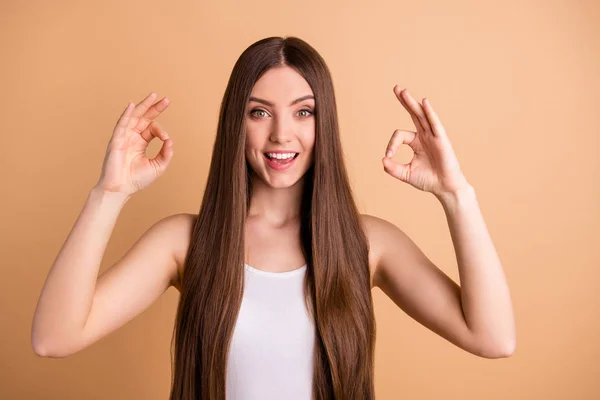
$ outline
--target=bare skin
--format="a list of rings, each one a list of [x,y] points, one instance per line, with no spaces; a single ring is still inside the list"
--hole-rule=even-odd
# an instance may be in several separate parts
[[[38,356],[65,357],[84,349],[139,315],[171,286],[181,291],[183,265],[196,215],[183,213],[161,219],[146,231],[121,259],[98,278],[98,269],[115,222],[122,207],[129,198],[161,175],[172,156],[172,141],[154,120],[168,105],[168,98],[155,103],[155,93],[124,112],[117,125],[108,150],[101,178],[93,189],[78,219],[51,269],[38,302],[32,328],[32,344]],[[416,123],[417,131],[395,131],[386,149],[393,155],[401,144],[410,145],[415,151],[414,164],[398,165],[387,156],[382,160],[384,171],[401,181],[436,195],[445,209],[456,252],[462,287],[441,271],[400,228],[383,219],[365,214],[361,216],[370,245],[369,262],[372,287],[378,287],[412,318],[464,350],[485,358],[508,357],[515,349],[515,330],[509,293],[501,266],[480,212],[474,191],[461,174],[442,126],[429,102],[417,103],[407,92],[394,88],[394,93]],[[290,67],[270,69],[256,84],[246,112],[247,128],[246,157],[252,168],[253,193],[247,221],[245,262],[257,269],[274,272],[293,270],[306,264],[299,241],[299,206],[304,174],[311,164],[314,141],[314,100],[305,97],[313,93],[306,81]],[[270,167],[263,153],[279,150],[299,153],[290,169],[281,172]],[[144,151],[153,136],[163,141],[163,148],[155,160],[144,159]]]
[[[306,262],[301,252],[299,210],[304,181],[304,175],[312,163],[312,155],[315,138],[314,95],[309,85],[299,74],[289,67],[270,69],[257,81],[252,91],[246,110],[246,157],[253,171],[251,175],[253,193],[250,203],[246,228],[246,237],[245,262],[258,269],[274,272],[283,272],[302,267]],[[299,153],[291,167],[282,172],[269,167],[264,152],[289,151]],[[291,102],[308,96],[312,96],[291,105]]]

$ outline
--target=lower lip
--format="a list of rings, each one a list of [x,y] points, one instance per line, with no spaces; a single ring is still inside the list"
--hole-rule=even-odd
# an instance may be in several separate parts
[[[292,160],[285,164],[280,164],[276,163],[268,158],[266,155],[262,155],[264,156],[268,166],[272,168],[273,169],[280,171],[285,170],[291,167],[299,156],[299,153],[297,156],[292,159]]]

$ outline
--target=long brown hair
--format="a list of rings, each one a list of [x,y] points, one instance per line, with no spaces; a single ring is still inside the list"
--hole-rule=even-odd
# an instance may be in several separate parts
[[[306,41],[293,37],[269,37],[252,44],[241,55],[234,66],[221,105],[217,131],[208,178],[199,214],[193,229],[183,275],[182,290],[174,329],[175,355],[172,370],[171,400],[224,400],[226,392],[226,364],[230,341],[241,303],[243,291],[245,221],[252,191],[248,164],[245,157],[245,111],[254,83],[270,68],[285,65],[292,67],[308,82],[315,96],[315,130],[314,163],[306,173],[301,204],[301,243],[307,266],[304,290],[307,308],[315,323],[313,398],[317,400],[336,399],[374,399],[373,359],[374,355],[375,326],[368,259],[368,243],[350,187],[341,146],[333,84],[329,70],[321,56]]]

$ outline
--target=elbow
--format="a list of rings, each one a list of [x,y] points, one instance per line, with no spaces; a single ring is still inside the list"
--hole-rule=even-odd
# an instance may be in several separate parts
[[[473,344],[473,353],[481,357],[490,359],[507,358],[512,356],[516,349],[517,336],[516,335],[516,331],[514,328],[511,330],[504,330],[500,332],[496,329],[490,329],[477,332],[479,333],[472,332],[471,340]]]
[[[40,357],[55,358],[65,358],[79,351],[84,347],[81,333],[68,332],[66,329],[51,329],[47,326],[43,326],[34,319],[31,329],[30,338],[31,347],[36,355]]]
[[[40,357],[55,358],[63,358],[67,357],[73,353],[73,351],[68,349],[69,346],[57,346],[56,341],[44,340],[35,336],[35,334],[32,334],[31,343],[32,348],[35,354]]]
[[[42,342],[38,340],[32,340],[31,344],[34,352],[37,356],[41,357],[56,358],[61,358],[59,354],[52,350],[51,346],[50,346],[46,343]]]
[[[483,346],[478,353],[479,356],[484,358],[491,359],[507,358],[513,355],[515,351],[516,347],[516,340],[511,340],[501,344],[497,344],[492,346]]]
[[[36,355],[40,357],[51,358],[63,358],[68,357],[72,353],[57,351],[48,346],[45,346],[40,344],[36,344],[32,343],[32,347]]]
[[[516,339],[515,339],[508,342],[502,347],[501,358],[505,358],[509,357],[513,355],[516,349]]]
[[[42,357],[51,357],[50,353],[46,345],[38,341],[32,340],[31,343],[34,352],[37,356]]]
[[[34,352],[37,356],[43,357],[47,357],[48,353],[46,349],[46,345],[43,342],[39,336],[41,336],[36,332],[35,325],[35,320],[34,323],[34,328],[32,328],[31,333],[30,339],[32,348]]]

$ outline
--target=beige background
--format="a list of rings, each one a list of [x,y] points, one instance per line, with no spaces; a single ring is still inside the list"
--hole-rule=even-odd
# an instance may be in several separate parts
[[[486,221],[504,265],[513,298],[518,328],[517,352],[508,359],[488,360],[466,353],[415,322],[394,305],[378,288],[374,290],[378,334],[376,352],[376,394],[378,399],[600,399],[600,349],[600,270],[599,76],[600,2],[588,1],[436,1],[171,2],[161,1],[48,2],[3,0],[0,4],[2,151],[0,171],[2,185],[0,311],[0,399],[167,399],[170,382],[169,347],[178,297],[173,287],[144,313],[104,339],[68,359],[37,358],[30,345],[31,318],[46,275],[98,176],[113,125],[129,100],[139,101],[151,91],[171,97],[172,105],[158,120],[173,138],[175,155],[168,170],[157,182],[135,196],[122,210],[102,264],[102,271],[116,261],[153,222],[171,213],[198,212],[206,178],[220,103],[233,64],[246,47],[260,38],[276,35],[299,36],[310,43],[325,57],[334,77],[344,149],[360,211],[383,217],[400,226],[440,268],[458,282],[455,256],[442,207],[435,198],[386,175],[380,162],[393,129],[415,129],[409,116],[392,94],[394,83],[408,88],[419,100],[427,95],[445,125],[467,179],[475,187]],[[408,162],[412,153],[406,146],[395,159]],[[152,143],[148,154],[154,156],[159,148],[158,140]]]

